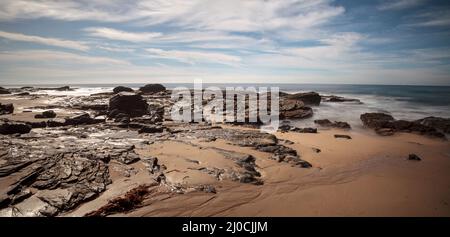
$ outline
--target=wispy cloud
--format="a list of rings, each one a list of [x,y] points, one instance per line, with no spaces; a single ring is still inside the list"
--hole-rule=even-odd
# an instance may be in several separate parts
[[[9,62],[28,62],[49,63],[53,63],[57,64],[62,63],[78,64],[89,65],[99,65],[97,64],[106,65],[130,65],[129,62],[122,60],[109,58],[105,57],[91,56],[81,55],[77,54],[58,51],[46,50],[21,50],[19,51],[4,51],[0,52],[0,61],[3,61],[3,63]]]
[[[55,38],[44,37],[29,35],[22,34],[18,33],[14,33],[2,31],[0,31],[0,37],[3,38],[14,41],[30,42],[40,44],[71,49],[79,50],[84,51],[86,51],[90,48],[84,43],[76,41],[66,40]]]
[[[423,5],[428,0],[389,0],[385,1],[381,4],[378,7],[379,10],[402,10],[414,7],[421,5]]]
[[[91,28],[86,28],[85,31],[91,36],[92,36],[114,40],[116,40],[134,42],[151,42],[151,40],[160,36],[162,36],[162,34],[158,32],[129,32],[118,30],[112,28],[100,27],[89,27]]]
[[[236,56],[220,53],[213,52],[193,51],[168,50],[150,48],[145,51],[147,51],[151,57],[169,59],[178,61],[190,64],[194,64],[199,62],[208,63],[215,63],[234,66],[241,62],[241,58]]]
[[[414,22],[408,25],[415,26],[429,27],[442,26],[450,26],[450,10],[432,9],[420,14],[418,14],[413,18]]]

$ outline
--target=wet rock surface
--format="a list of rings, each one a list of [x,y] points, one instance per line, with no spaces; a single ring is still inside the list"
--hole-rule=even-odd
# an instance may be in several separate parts
[[[336,103],[349,102],[360,104],[362,104],[362,103],[359,99],[347,98],[333,95],[327,96],[321,95],[322,102],[332,102]]]
[[[284,96],[283,96],[284,98],[289,99],[298,100],[302,102],[306,105],[313,105],[317,106],[320,105],[321,100],[321,96],[318,93],[314,92],[309,92],[305,93],[287,94]]]
[[[280,118],[283,119],[301,119],[308,118],[313,116],[313,112],[312,108],[305,106],[303,102],[299,100],[287,99],[285,99],[280,101]]]
[[[2,87],[0,87],[0,94],[11,94],[11,92],[9,90]]]
[[[415,133],[432,137],[443,138],[445,139],[445,134],[439,131],[435,128],[424,124],[426,120],[420,121],[416,121],[396,120],[390,115],[382,113],[364,113],[360,117],[364,125],[375,130],[379,135],[392,135],[398,132],[402,132]]]
[[[133,92],[135,91],[131,88],[123,86],[118,86],[114,88],[113,89],[113,93],[116,94],[122,92]]]
[[[56,117],[56,113],[52,110],[47,110],[49,111],[45,111],[40,114],[36,114],[35,117],[36,118],[54,118]]]
[[[450,133],[450,118],[432,117],[426,117],[422,119],[415,121],[423,125],[435,128],[440,131],[444,132],[445,133]]]
[[[321,126],[325,127],[329,127],[343,129],[351,129],[351,127],[347,122],[335,121],[331,122],[330,120],[326,119],[322,119],[320,120],[314,120],[314,124],[315,123]]]
[[[129,117],[139,117],[144,115],[148,113],[148,105],[141,95],[133,93],[127,92],[121,92],[110,98],[109,103],[108,112],[108,116],[112,118],[128,116]]]
[[[14,108],[13,104],[9,103],[10,104],[4,104],[0,103],[0,115],[11,114],[14,112]]]

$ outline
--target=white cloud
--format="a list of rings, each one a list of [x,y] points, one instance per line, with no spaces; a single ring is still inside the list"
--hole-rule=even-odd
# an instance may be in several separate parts
[[[154,25],[164,23],[191,30],[206,30],[251,32],[256,31],[272,31],[286,28],[303,29],[321,24],[343,13],[345,8],[331,5],[332,0],[275,0],[271,1],[261,0],[251,0],[247,1],[235,0],[222,1],[218,0],[194,0],[190,1],[180,0],[138,0],[134,1],[120,0],[113,1],[95,0],[67,0],[63,1],[49,0],[3,0],[0,12],[0,20],[30,19],[45,18],[70,21],[89,20],[103,22],[123,22],[136,21],[144,25]]]
[[[416,15],[414,18],[417,21],[414,23],[409,24],[409,25],[414,26],[427,27],[446,26],[450,26],[450,10],[433,9],[424,13]]]
[[[150,48],[145,50],[149,53],[151,57],[168,59],[175,60],[186,63],[193,64],[200,62],[207,63],[215,63],[234,66],[238,65],[241,61],[241,58],[236,56],[220,53],[213,52],[193,51],[169,50],[165,50],[153,48]]]
[[[130,65],[127,61],[109,58],[106,57],[88,56],[70,53],[58,51],[44,50],[22,50],[20,51],[4,51],[0,52],[0,59],[3,63],[20,62],[22,63],[25,62],[48,63],[53,64],[68,63],[73,64],[94,65],[98,64],[111,65]]]
[[[158,32],[129,32],[103,27],[89,27],[91,28],[86,28],[85,31],[91,36],[92,36],[114,40],[116,40],[134,42],[150,42],[154,39],[158,37],[162,36],[162,34]]]
[[[17,41],[30,42],[34,43],[47,45],[78,50],[85,51],[89,49],[89,45],[88,47],[85,43],[75,41],[59,39],[57,38],[52,38],[36,36],[22,34],[18,33],[14,33],[2,31],[0,31],[0,36],[1,38],[5,38],[9,40]]]
[[[423,4],[426,3],[427,0],[389,0],[384,2],[380,5],[378,7],[379,10],[401,10],[410,8],[418,6]]]

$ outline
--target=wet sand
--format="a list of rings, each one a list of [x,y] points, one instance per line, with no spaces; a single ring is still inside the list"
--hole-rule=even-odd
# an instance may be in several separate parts
[[[135,210],[125,216],[450,216],[450,147],[448,142],[410,134],[400,134],[390,137],[381,137],[369,132],[349,132],[332,129],[321,131],[317,134],[277,133],[278,139],[285,139],[295,142],[290,147],[294,148],[301,154],[301,158],[313,164],[313,169],[298,169],[288,165],[265,159],[264,153],[255,151],[249,148],[237,148],[236,151],[250,153],[257,157],[257,164],[264,180],[264,185],[258,186],[225,182],[219,186],[217,194],[209,194],[189,193],[172,197]],[[172,144],[159,144],[150,147],[152,154],[171,156],[188,157],[192,158],[193,153],[182,146],[177,147]],[[424,159],[420,162],[406,160],[409,153],[416,153]],[[231,148],[222,141],[204,144],[209,147]],[[333,134],[349,134],[352,140],[334,138]],[[203,159],[207,159],[210,155],[205,151]],[[322,152],[316,153],[312,148],[319,148]]]

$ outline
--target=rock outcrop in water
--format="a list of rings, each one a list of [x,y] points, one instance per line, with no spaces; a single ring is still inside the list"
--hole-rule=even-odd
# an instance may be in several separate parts
[[[373,129],[380,135],[391,135],[397,132],[405,132],[416,133],[433,137],[445,138],[445,135],[437,130],[436,128],[425,125],[420,122],[416,121],[396,120],[390,115],[382,113],[366,113],[359,116],[365,126]]]
[[[10,94],[12,93],[8,90],[2,87],[0,87],[0,94]]]
[[[144,86],[139,88],[140,91],[145,94],[151,94],[161,92],[166,90],[166,89],[163,85],[159,84],[148,84]]]
[[[283,119],[301,119],[308,118],[313,116],[313,112],[312,108],[305,106],[303,102],[298,100],[290,99],[284,99],[280,101],[280,118]]]
[[[318,93],[314,92],[309,92],[305,93],[287,94],[284,97],[287,99],[299,100],[303,102],[306,105],[313,105],[317,106],[320,105],[321,100],[321,96]]]
[[[351,129],[351,127],[347,122],[337,121],[331,122],[330,120],[326,119],[322,119],[318,120],[314,120],[314,123],[321,125],[319,126],[328,127],[344,129]]]
[[[450,118],[432,117],[428,117],[415,121],[423,125],[433,127],[445,133],[450,133]]]
[[[123,86],[118,86],[114,88],[113,89],[113,93],[116,94],[122,92],[133,92],[135,91],[131,88]]]

